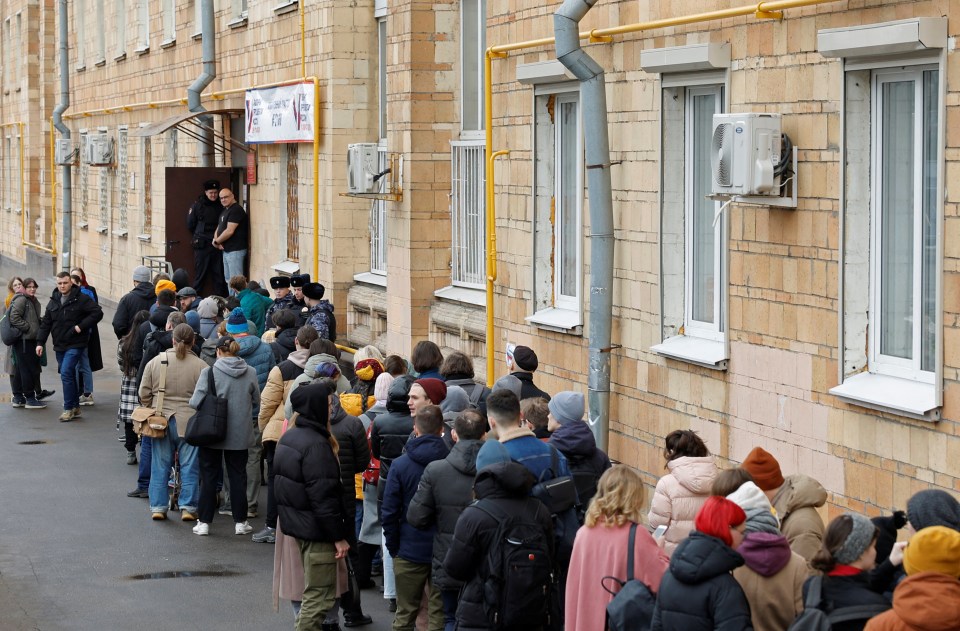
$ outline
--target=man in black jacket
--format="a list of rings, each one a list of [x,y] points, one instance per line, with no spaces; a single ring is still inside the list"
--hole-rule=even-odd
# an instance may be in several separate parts
[[[156,307],[151,313],[147,322],[143,322],[137,331],[134,343],[132,360],[137,366],[141,366],[146,344],[146,339],[151,332],[165,330],[170,314],[178,312],[174,305],[176,301],[176,294],[171,290],[163,289],[156,296]],[[137,387],[139,387],[139,377],[143,371],[138,371]]]
[[[69,272],[60,272],[56,279],[57,289],[51,297],[41,322],[37,339],[36,354],[41,357],[47,337],[52,335],[54,349],[58,361],[64,396],[64,410],[59,419],[62,423],[73,420],[80,416],[78,387],[76,371],[77,365],[89,341],[90,331],[103,317],[103,312],[97,303],[80,291],[80,287],[73,285]]]
[[[198,197],[189,210],[187,226],[193,236],[191,243],[195,259],[195,270],[193,287],[205,295],[204,286],[208,277],[212,280],[212,290],[214,295],[226,296],[228,292],[224,276],[222,251],[213,245],[213,240],[223,208],[218,198],[220,183],[216,180],[208,180],[203,183],[204,193]]]
[[[149,268],[141,265],[136,267],[133,272],[133,289],[122,297],[117,306],[116,312],[112,321],[112,325],[117,338],[121,338],[129,332],[136,313],[142,310],[149,310],[156,300],[156,296],[154,286],[151,281],[151,274]]]
[[[344,503],[344,495],[338,458],[332,447],[329,426],[329,400],[331,392],[326,383],[301,386],[291,393],[291,403],[296,414],[294,426],[285,433],[278,442],[274,459],[274,482],[280,522],[285,534],[297,540],[304,568],[304,593],[296,629],[302,631],[322,629],[328,611],[335,605],[337,577],[337,559],[344,558],[349,551],[348,534],[354,525],[348,521]]]
[[[533,374],[537,369],[539,364],[537,355],[531,348],[524,346],[516,346],[513,350],[512,354],[508,352],[507,365],[513,376],[521,381],[521,392],[518,396],[520,400],[532,397],[540,397],[549,401],[551,396],[536,385],[533,380]]]
[[[452,436],[455,442],[452,450],[445,459],[427,464],[416,492],[408,508],[406,517],[409,524],[418,529],[425,529],[435,526],[436,532],[433,539],[431,581],[434,588],[440,590],[446,626],[454,625],[459,591],[463,583],[448,576],[442,567],[444,559],[453,539],[454,530],[460,514],[473,500],[473,486],[476,473],[475,463],[485,435],[486,419],[478,410],[464,410],[455,420]]]
[[[382,502],[390,467],[394,460],[402,455],[407,441],[413,431],[414,423],[408,405],[409,392],[415,380],[411,376],[405,375],[394,380],[389,389],[387,403],[387,413],[378,415],[374,421],[371,431],[370,443],[373,456],[380,460],[380,473],[378,485],[378,498]]]

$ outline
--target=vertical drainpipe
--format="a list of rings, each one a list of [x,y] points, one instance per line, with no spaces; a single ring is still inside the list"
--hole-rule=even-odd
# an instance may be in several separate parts
[[[554,26],[557,58],[580,82],[580,103],[584,126],[585,152],[589,194],[591,263],[589,305],[589,337],[588,420],[599,447],[607,451],[609,427],[610,369],[614,236],[610,158],[604,71],[580,46],[579,23],[598,0],[566,0],[554,16]]]
[[[216,76],[216,65],[215,16],[213,0],[199,0],[201,4],[201,26],[203,71],[188,89],[188,107],[190,112],[202,112],[206,110],[201,103],[201,93],[213,80]],[[201,166],[208,167],[214,166],[213,134],[212,130],[213,118],[209,116],[200,117],[200,122],[203,126],[200,132],[203,143],[201,159]]]
[[[67,0],[58,0],[59,13],[58,18],[59,38],[60,101],[53,112],[53,121],[56,128],[66,140],[71,138],[71,129],[64,124],[62,115],[70,106],[69,85],[68,21],[67,8],[68,4]],[[63,202],[62,220],[63,224],[60,269],[69,270],[71,265],[72,219],[72,190],[71,169],[70,165],[64,165],[62,178],[63,192],[62,196]]]

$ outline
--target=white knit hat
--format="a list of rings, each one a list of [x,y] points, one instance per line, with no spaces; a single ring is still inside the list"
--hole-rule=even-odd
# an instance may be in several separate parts
[[[728,500],[732,501],[743,509],[747,517],[745,531],[750,532],[763,532],[779,534],[779,521],[772,506],[765,493],[753,482],[746,482],[735,491],[727,496]]]

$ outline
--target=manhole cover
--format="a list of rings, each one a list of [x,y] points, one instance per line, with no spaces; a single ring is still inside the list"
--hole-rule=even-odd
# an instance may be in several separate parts
[[[49,442],[45,440],[29,440],[27,441],[21,441],[17,444],[24,445],[39,445],[46,444]]]
[[[220,571],[204,571],[170,571],[140,574],[128,576],[127,580],[145,580],[175,578],[191,578],[214,577],[224,577],[239,576],[243,574],[242,572],[224,570]]]

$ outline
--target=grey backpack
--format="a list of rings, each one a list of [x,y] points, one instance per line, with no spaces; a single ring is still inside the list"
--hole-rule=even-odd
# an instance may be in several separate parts
[[[607,627],[610,631],[648,631],[651,627],[656,598],[648,586],[634,577],[634,552],[637,523],[632,523],[629,532],[627,564],[627,575],[624,581],[612,576],[604,577],[601,582],[602,587],[614,596],[612,600],[606,607],[606,615]],[[619,585],[619,591],[614,591],[605,584],[608,580],[613,581]]]
[[[837,623],[860,620],[865,621],[890,609],[880,605],[864,605],[843,607],[835,609],[829,613],[821,609],[823,577],[818,575],[810,579],[804,605],[805,609],[788,628],[788,631],[832,631],[833,624]]]

